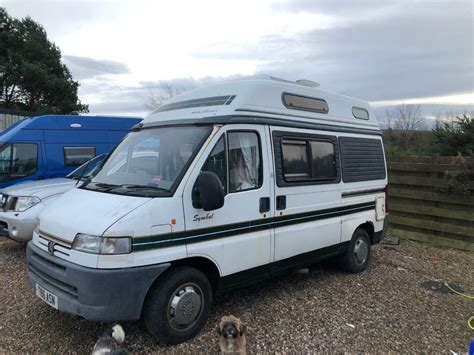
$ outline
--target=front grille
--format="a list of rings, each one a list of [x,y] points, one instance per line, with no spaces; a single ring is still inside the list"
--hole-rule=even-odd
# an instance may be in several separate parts
[[[10,196],[6,194],[1,194],[0,207],[5,212],[9,211],[13,211],[17,202],[18,198],[19,197],[11,196]]]
[[[70,256],[70,251],[72,246],[70,242],[64,240],[50,234],[44,232],[40,230],[38,239],[40,244],[46,248],[50,254],[54,255],[57,253],[61,254],[65,256]],[[52,242],[52,254],[48,245]]]
[[[8,195],[6,194],[0,193],[0,209],[3,209],[3,207],[8,197]]]

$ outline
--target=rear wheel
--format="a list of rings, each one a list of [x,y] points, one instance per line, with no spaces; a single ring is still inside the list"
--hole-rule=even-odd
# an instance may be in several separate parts
[[[162,343],[167,344],[177,344],[188,340],[196,335],[202,328],[205,324],[209,315],[212,298],[212,291],[211,286],[207,278],[203,273],[196,269],[188,267],[179,267],[169,271],[159,279],[148,295],[143,314],[145,323],[147,328],[154,337]]]
[[[344,254],[340,255],[339,260],[339,264],[341,268],[345,271],[353,273],[361,272],[365,270],[369,262],[370,254],[370,238],[366,230],[359,228],[354,232],[348,248]]]

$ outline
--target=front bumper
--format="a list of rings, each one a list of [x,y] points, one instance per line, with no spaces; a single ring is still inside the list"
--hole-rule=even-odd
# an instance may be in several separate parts
[[[383,224],[383,229],[380,231],[374,233],[373,244],[376,244],[381,242],[385,236],[387,232],[388,228],[388,222],[389,216],[388,212],[385,216]]]
[[[27,249],[28,277],[34,289],[37,283],[58,297],[58,310],[71,314],[80,316],[88,320],[107,322],[139,319],[147,292],[158,276],[169,267],[169,263],[132,268],[114,269],[96,269],[83,267],[50,255],[29,241]]]
[[[17,241],[25,243],[32,239],[32,235],[36,224],[36,213],[34,216],[30,216],[29,213],[21,212],[0,212],[0,235]]]

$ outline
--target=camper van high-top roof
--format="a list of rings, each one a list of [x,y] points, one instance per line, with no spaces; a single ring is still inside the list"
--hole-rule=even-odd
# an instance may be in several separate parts
[[[192,122],[213,123],[238,123],[245,120],[249,122],[250,117],[256,122],[264,117],[267,123],[271,119],[279,121],[286,121],[286,124],[306,124],[321,128],[325,125],[344,128],[361,129],[375,133],[380,133],[379,125],[374,112],[367,102],[321,89],[316,82],[311,88],[308,80],[300,80],[296,82],[292,82],[269,76],[259,76],[246,79],[228,81],[206,87],[194,89],[173,98],[159,108],[144,120],[144,125],[169,124],[171,120],[176,123],[180,120]]]

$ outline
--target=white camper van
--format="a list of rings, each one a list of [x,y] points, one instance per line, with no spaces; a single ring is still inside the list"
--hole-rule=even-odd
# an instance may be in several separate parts
[[[32,241],[28,245],[28,275],[37,295],[54,308],[95,321],[135,320],[143,317],[150,332],[163,343],[172,344],[184,341],[196,335],[207,321],[213,296],[218,292],[262,280],[272,275],[312,264],[326,258],[337,258],[343,269],[350,272],[362,272],[369,262],[371,245],[380,241],[384,232],[387,175],[381,133],[373,111],[366,102],[319,89],[316,83],[305,81],[291,82],[270,77],[224,83],[187,92],[172,99],[135,127],[110,155],[99,172],[79,188],[67,192],[41,213]]]

